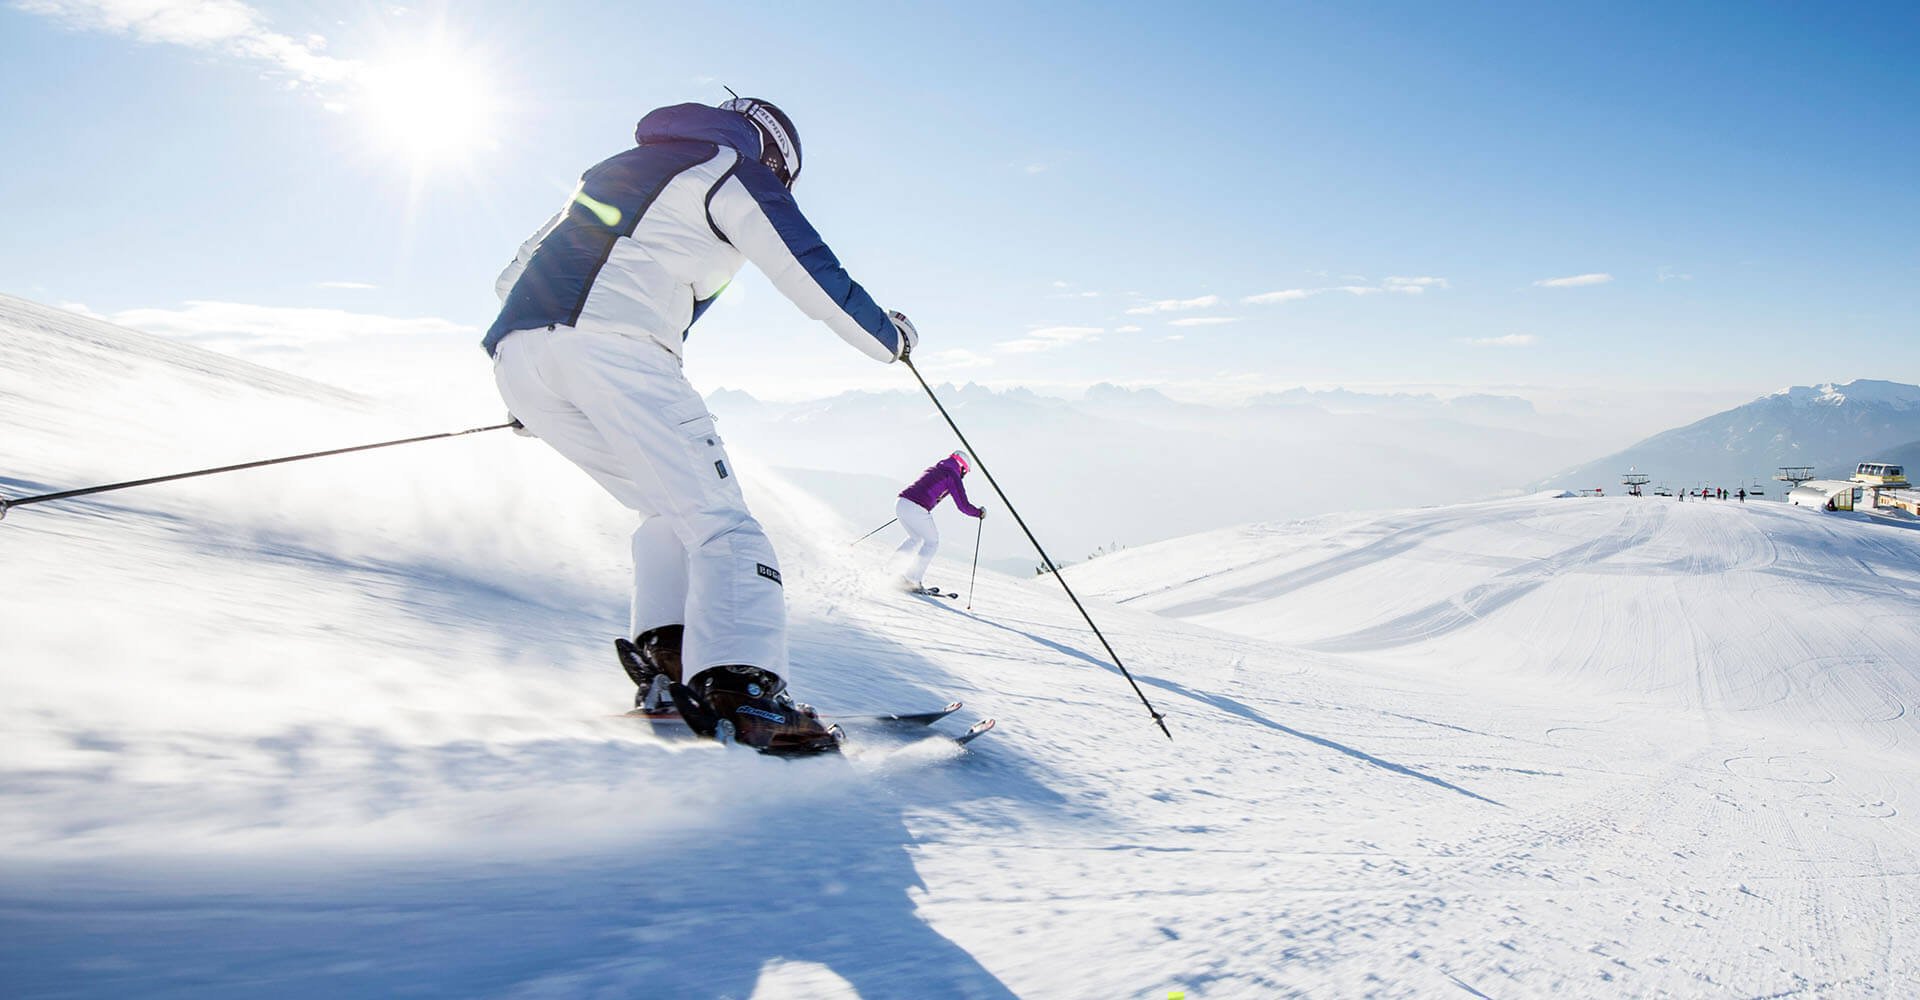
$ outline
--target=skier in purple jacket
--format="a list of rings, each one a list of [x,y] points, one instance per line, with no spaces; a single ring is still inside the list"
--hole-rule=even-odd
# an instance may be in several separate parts
[[[961,480],[971,467],[964,452],[956,451],[923,472],[918,479],[899,494],[895,510],[900,524],[908,533],[908,538],[896,549],[896,561],[906,557],[917,545],[918,554],[909,570],[900,577],[901,585],[912,591],[924,590],[923,576],[939,548],[939,533],[931,512],[949,493],[961,511],[971,517],[984,519],[986,508],[974,506],[968,498]]]

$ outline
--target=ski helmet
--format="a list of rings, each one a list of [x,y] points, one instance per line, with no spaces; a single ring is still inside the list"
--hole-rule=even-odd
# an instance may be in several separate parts
[[[762,137],[760,161],[771,169],[787,188],[791,189],[797,180],[802,164],[800,143],[797,132],[790,118],[773,104],[757,99],[736,97],[719,104],[719,109],[739,112],[755,125]]]
[[[964,476],[970,471],[970,463],[964,452],[960,451],[955,451],[949,457],[958,464],[960,473]]]

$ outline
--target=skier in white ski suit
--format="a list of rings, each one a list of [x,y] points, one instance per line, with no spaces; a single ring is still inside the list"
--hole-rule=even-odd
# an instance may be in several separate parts
[[[759,668],[741,691],[772,696],[788,673],[783,587],[772,545],[748,508],[710,413],[682,372],[682,348],[692,325],[748,259],[804,312],[877,361],[893,363],[912,349],[918,336],[904,315],[884,311],[847,273],[800,211],[789,190],[801,169],[800,141],[788,116],[764,100],[736,99],[715,107],[686,103],[651,111],[636,126],[636,146],[589,168],[568,204],[522,246],[495,285],[504,305],[482,343],[494,359],[496,385],[514,417],[644,518],[631,537],[634,577],[630,631],[639,650],[679,654],[628,667],[637,684],[660,662],[671,662],[668,680],[693,683],[713,667]]]

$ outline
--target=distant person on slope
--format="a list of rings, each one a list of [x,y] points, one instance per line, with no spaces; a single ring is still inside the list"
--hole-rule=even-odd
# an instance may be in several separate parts
[[[939,548],[939,533],[931,512],[950,493],[957,508],[969,516],[983,520],[987,511],[970,503],[961,480],[971,468],[964,452],[956,451],[924,471],[918,479],[899,494],[896,506],[897,518],[909,535],[896,550],[895,561],[904,561],[917,545],[918,553],[899,579],[900,584],[913,593],[927,591],[922,578]]]
[[[637,123],[634,147],[588,169],[565,206],[523,245],[495,285],[504,305],[484,339],[500,393],[517,420],[643,517],[631,540],[634,576],[630,624],[634,639],[615,642],[622,664],[638,687],[636,708],[658,714],[676,707],[694,732],[780,754],[833,749],[833,734],[786,694],[789,668],[782,578],[772,546],[745,503],[736,473],[702,399],[682,374],[682,351],[691,327],[749,259],[795,304],[877,362],[894,362],[914,348],[918,334],[903,314],[884,311],[846,272],[795,203],[791,190],[802,168],[800,139],[789,117],[767,101],[735,98],[715,107],[687,103],[655,109]]]

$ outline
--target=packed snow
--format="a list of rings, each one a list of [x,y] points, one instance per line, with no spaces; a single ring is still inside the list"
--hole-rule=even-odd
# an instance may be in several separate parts
[[[1896,996],[1916,979],[1915,699],[1920,533],[1889,524],[1751,504],[1537,498],[1236,528],[1103,557],[1068,574],[1174,735],[1163,739],[1052,579],[1013,578],[944,560],[929,578],[963,592],[955,601],[900,595],[879,582],[889,536],[850,546],[861,530],[743,452],[734,457],[784,560],[798,693],[829,710],[913,709],[966,700],[944,731],[992,715],[1000,726],[968,751],[870,738],[841,758],[784,762],[708,745],[659,742],[618,714],[632,694],[607,645],[623,629],[626,515],[540,444],[499,432],[16,509],[0,522],[1,634],[0,979],[8,996],[474,996],[973,997]],[[442,429],[334,390],[0,298],[0,491],[10,496]]]

